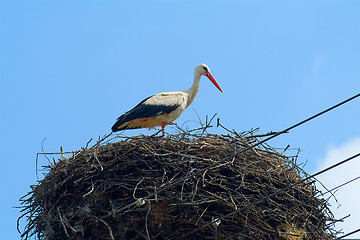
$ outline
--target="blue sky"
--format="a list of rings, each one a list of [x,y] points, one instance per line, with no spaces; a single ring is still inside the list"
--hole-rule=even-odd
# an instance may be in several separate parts
[[[89,139],[95,139],[109,132],[117,117],[134,106],[144,98],[159,92],[186,89],[191,86],[195,65],[206,62],[224,92],[220,93],[206,78],[202,79],[199,93],[194,102],[175,123],[181,124],[188,121],[196,121],[217,113],[223,125],[239,132],[259,127],[261,133],[281,130],[359,92],[360,88],[360,14],[360,1],[180,1],[68,1],[40,1],[0,0],[0,129],[1,187],[6,194],[0,200],[5,216],[1,221],[3,239],[19,239],[16,229],[16,221],[20,211],[11,207],[19,205],[18,199],[30,190],[29,186],[36,183],[35,164],[36,153],[41,151],[41,143],[45,137],[44,150],[50,152],[59,151],[61,145],[67,151],[76,150],[85,146]],[[360,101],[356,100],[344,106],[269,142],[273,147],[284,147],[289,144],[293,147],[302,149],[299,162],[307,162],[305,169],[311,173],[322,167],[330,151],[360,137],[359,118]],[[125,132],[125,134],[150,134],[155,132],[144,129]],[[328,172],[329,180],[345,173]],[[355,230],[345,225],[357,220],[352,219],[342,225],[346,231]],[[351,185],[352,193],[359,192],[359,185]],[[224,133],[221,129],[213,128],[212,133]],[[40,165],[46,165],[46,159],[40,159]],[[170,133],[175,131],[169,126]]]

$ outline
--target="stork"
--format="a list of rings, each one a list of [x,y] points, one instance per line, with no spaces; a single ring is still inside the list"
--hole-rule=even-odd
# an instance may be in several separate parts
[[[164,131],[166,125],[172,125],[174,120],[176,120],[193,101],[199,91],[200,79],[202,75],[208,77],[211,82],[222,92],[222,90],[211,73],[207,65],[203,64],[199,64],[195,69],[194,74],[194,80],[192,86],[187,90],[183,91],[165,92],[154,95],[147,98],[142,101],[132,109],[119,117],[116,122],[112,127],[112,131],[115,132],[122,130],[129,129],[146,128],[151,129],[158,126],[162,126],[162,135],[164,136],[165,132]]]

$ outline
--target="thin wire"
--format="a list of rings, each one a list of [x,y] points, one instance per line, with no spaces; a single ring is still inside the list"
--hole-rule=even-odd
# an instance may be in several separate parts
[[[321,194],[322,196],[328,193],[330,193],[335,190],[344,186],[350,183],[359,179],[360,179],[360,176],[359,176],[355,178],[353,178],[353,179],[342,184],[338,186],[333,188],[334,189],[329,190],[324,193]]]
[[[353,231],[342,236],[336,239],[343,239],[343,238],[351,235],[355,233],[360,232],[360,228],[358,229]]]
[[[209,170],[226,161],[232,159],[238,155],[245,152],[270,140],[297,127],[334,109],[346,103],[359,97],[360,97],[360,93],[359,93],[327,109],[320,112],[298,123],[293,125],[282,131],[278,132],[275,134],[267,138],[240,151],[230,156],[224,158],[205,168],[199,170],[193,173],[188,175],[183,178],[179,179],[172,183],[167,185],[143,198],[144,199],[148,199],[174,186],[179,184],[184,181],[188,179],[196,176],[208,170]],[[113,211],[109,214],[109,216],[113,214],[121,212],[135,205],[136,205],[136,201],[133,202],[123,207]]]

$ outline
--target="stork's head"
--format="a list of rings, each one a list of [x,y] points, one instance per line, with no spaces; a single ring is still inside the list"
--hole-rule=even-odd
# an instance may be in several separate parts
[[[203,75],[209,78],[210,81],[222,92],[223,92],[219,85],[218,84],[215,79],[210,72],[210,71],[209,67],[205,64],[199,64],[195,69],[195,74],[198,74]]]
[[[209,67],[205,64],[200,64],[195,68],[195,72],[199,73],[201,75],[205,75],[205,77],[207,73],[210,73]]]

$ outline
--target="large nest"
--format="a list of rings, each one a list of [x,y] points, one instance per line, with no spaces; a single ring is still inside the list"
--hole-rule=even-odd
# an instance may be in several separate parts
[[[166,137],[146,136],[124,137],[118,142],[98,144],[77,152],[70,158],[63,158],[47,167],[51,170],[47,174],[22,200],[24,214],[27,218],[27,224],[22,234],[23,240],[34,236],[39,239],[203,239],[330,239],[334,237],[327,228],[326,221],[329,214],[325,201],[315,197],[316,191],[312,182],[305,181],[287,190],[267,198],[267,196],[302,179],[301,169],[295,164],[294,157],[284,156],[266,145],[261,145],[240,154],[236,154],[259,140],[254,136],[242,134],[216,135],[208,134],[200,136],[183,133]],[[214,166],[216,162],[225,158],[228,159]]]

